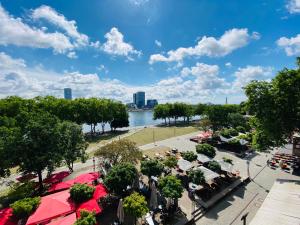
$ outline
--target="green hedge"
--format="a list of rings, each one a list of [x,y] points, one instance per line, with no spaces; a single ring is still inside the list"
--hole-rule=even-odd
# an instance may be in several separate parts
[[[71,187],[70,192],[70,196],[72,200],[76,203],[80,203],[88,200],[91,199],[95,190],[95,188],[90,186],[86,184],[75,184]]]
[[[196,152],[199,154],[203,154],[209,157],[214,158],[216,154],[216,152],[213,146],[212,146],[208,144],[198,144],[196,147]]]
[[[17,201],[10,205],[10,206],[13,210],[13,215],[20,219],[25,218],[31,215],[36,209],[40,203],[41,198],[40,197],[37,197],[33,198],[25,198]]]
[[[85,210],[81,210],[83,211],[80,211],[80,218],[76,221],[74,225],[96,225],[97,223],[96,218],[94,213],[89,212]]]
[[[197,159],[197,155],[192,151],[186,151],[188,152],[183,152],[182,155],[183,159],[187,160],[187,161],[191,162]]]
[[[221,171],[221,167],[219,163],[216,161],[210,161],[208,164],[207,168],[215,172],[220,172]]]
[[[193,170],[189,172],[188,176],[190,181],[193,183],[198,185],[205,182],[205,177],[203,172],[199,169],[197,170]]]

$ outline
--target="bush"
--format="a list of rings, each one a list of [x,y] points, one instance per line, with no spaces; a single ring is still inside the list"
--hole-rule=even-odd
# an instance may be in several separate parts
[[[25,198],[17,201],[10,205],[10,206],[13,210],[13,215],[20,219],[26,218],[27,217],[31,215],[36,209],[40,203],[41,198],[40,197],[36,197],[34,198]]]
[[[95,213],[92,213],[85,210],[81,210],[83,211],[80,211],[80,218],[78,219],[77,220],[74,225],[96,225],[97,223],[95,215]]]
[[[236,137],[234,136],[238,136],[238,131],[237,130],[233,128],[229,128],[228,130],[230,135],[231,136]]]
[[[188,176],[191,182],[198,185],[205,182],[205,177],[203,172],[199,169],[197,170],[193,170],[189,172]]]
[[[207,168],[215,172],[220,172],[221,171],[221,167],[219,163],[216,161],[210,161],[208,164]]]
[[[238,132],[245,133],[246,131],[246,129],[242,126],[237,126],[236,129]]]
[[[237,138],[231,140],[227,143],[233,146],[241,146],[239,139],[235,139]]]
[[[187,160],[187,161],[191,162],[197,159],[197,155],[192,151],[186,151],[188,152],[184,152],[182,153],[183,159]]]
[[[80,203],[85,201],[91,199],[95,190],[95,188],[90,186],[86,184],[75,184],[71,187],[70,192],[70,196],[72,200],[76,203]]]
[[[164,165],[170,168],[172,168],[176,167],[176,166],[178,162],[177,158],[175,156],[171,156],[169,157],[164,161]]]
[[[225,157],[223,157],[223,161],[233,165],[233,160],[229,158]]]
[[[203,154],[207,156],[212,158],[215,157],[216,153],[216,152],[213,146],[212,146],[208,144],[198,144],[196,147],[196,152],[200,154]]]
[[[233,136],[238,136],[238,131],[236,129],[232,128],[226,129],[228,128],[225,128],[220,131],[220,135],[221,135],[226,138],[231,138]]]
[[[133,192],[133,193],[125,198],[123,203],[125,212],[135,217],[139,218],[145,215],[149,210],[147,206],[147,202],[144,196],[136,192]]]
[[[5,196],[1,196],[0,203],[3,207],[7,207],[12,203],[19,200],[26,198],[33,197],[35,193],[36,185],[36,183],[31,181],[22,184],[18,183],[14,185],[13,186],[8,192]]]

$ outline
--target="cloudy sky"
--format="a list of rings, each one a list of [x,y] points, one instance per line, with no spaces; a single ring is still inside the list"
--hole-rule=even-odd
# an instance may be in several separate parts
[[[63,87],[72,87],[74,97],[105,97],[130,102],[134,91],[145,90],[147,98],[156,98],[161,102],[187,101],[192,103],[203,102],[224,103],[227,95],[230,103],[238,103],[245,99],[242,88],[251,80],[269,80],[280,70],[285,67],[294,67],[295,57],[300,55],[300,0],[258,0],[250,1],[232,0],[228,1],[210,0],[86,0],[67,1],[55,0],[48,1],[30,0],[0,0],[0,96],[17,95],[28,98],[40,95],[51,95],[63,97]]]

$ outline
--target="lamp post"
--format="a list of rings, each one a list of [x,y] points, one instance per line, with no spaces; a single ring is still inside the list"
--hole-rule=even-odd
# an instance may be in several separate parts
[[[93,170],[95,173],[95,157],[93,157]]]
[[[243,221],[243,225],[246,225],[246,219],[249,213],[248,211],[246,214],[245,214],[241,217],[241,221]]]

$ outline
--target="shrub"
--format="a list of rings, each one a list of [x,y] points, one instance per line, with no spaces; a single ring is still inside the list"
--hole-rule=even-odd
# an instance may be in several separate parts
[[[219,163],[216,161],[211,161],[208,163],[208,167],[207,165],[208,169],[209,169],[215,172],[220,172],[221,171],[221,167]]]
[[[229,164],[233,164],[233,160],[229,158],[225,157],[223,157],[223,161],[229,163]]]
[[[176,167],[178,161],[176,157],[175,156],[171,156],[169,157],[164,161],[164,165],[170,168],[172,168]]]
[[[203,172],[199,169],[197,170],[193,170],[189,172],[188,176],[190,180],[190,181],[198,185],[205,182],[205,177]]]
[[[237,138],[231,140],[227,143],[234,146],[240,146],[241,145],[239,139],[235,139]]]
[[[242,126],[237,126],[236,129],[238,132],[245,133],[246,131],[246,129]]]
[[[230,129],[225,128],[220,131],[220,135],[226,138],[230,138],[231,136],[229,130]]]
[[[233,128],[230,128],[228,129],[230,136],[238,136],[238,131],[237,130]]]
[[[95,215],[95,213],[92,213],[85,210],[81,210],[80,213],[80,218],[78,219],[77,220],[74,225],[96,225],[97,223]]]
[[[13,210],[13,215],[20,219],[25,218],[31,215],[36,209],[40,203],[41,198],[40,197],[37,197],[33,198],[25,198],[17,201],[10,205],[10,206]]]
[[[181,198],[182,196],[183,190],[184,192],[182,184],[180,180],[174,176],[170,175],[164,177],[159,179],[159,181],[158,186],[162,193],[164,197],[175,199]]]
[[[125,198],[124,199],[124,208],[125,212],[135,217],[139,218],[145,215],[149,210],[147,206],[147,202],[144,196],[136,192],[133,192],[133,193]]]
[[[207,156],[212,158],[215,157],[216,153],[216,152],[213,146],[212,146],[208,144],[198,144],[196,147],[196,152],[200,154],[203,154]]]
[[[80,203],[90,199],[91,198],[92,198],[95,188],[90,186],[86,184],[75,184],[71,187],[70,192],[70,196],[72,200],[76,203]]]
[[[182,155],[184,159],[191,162],[197,159],[197,155],[192,151],[186,151],[188,152],[183,152]]]

